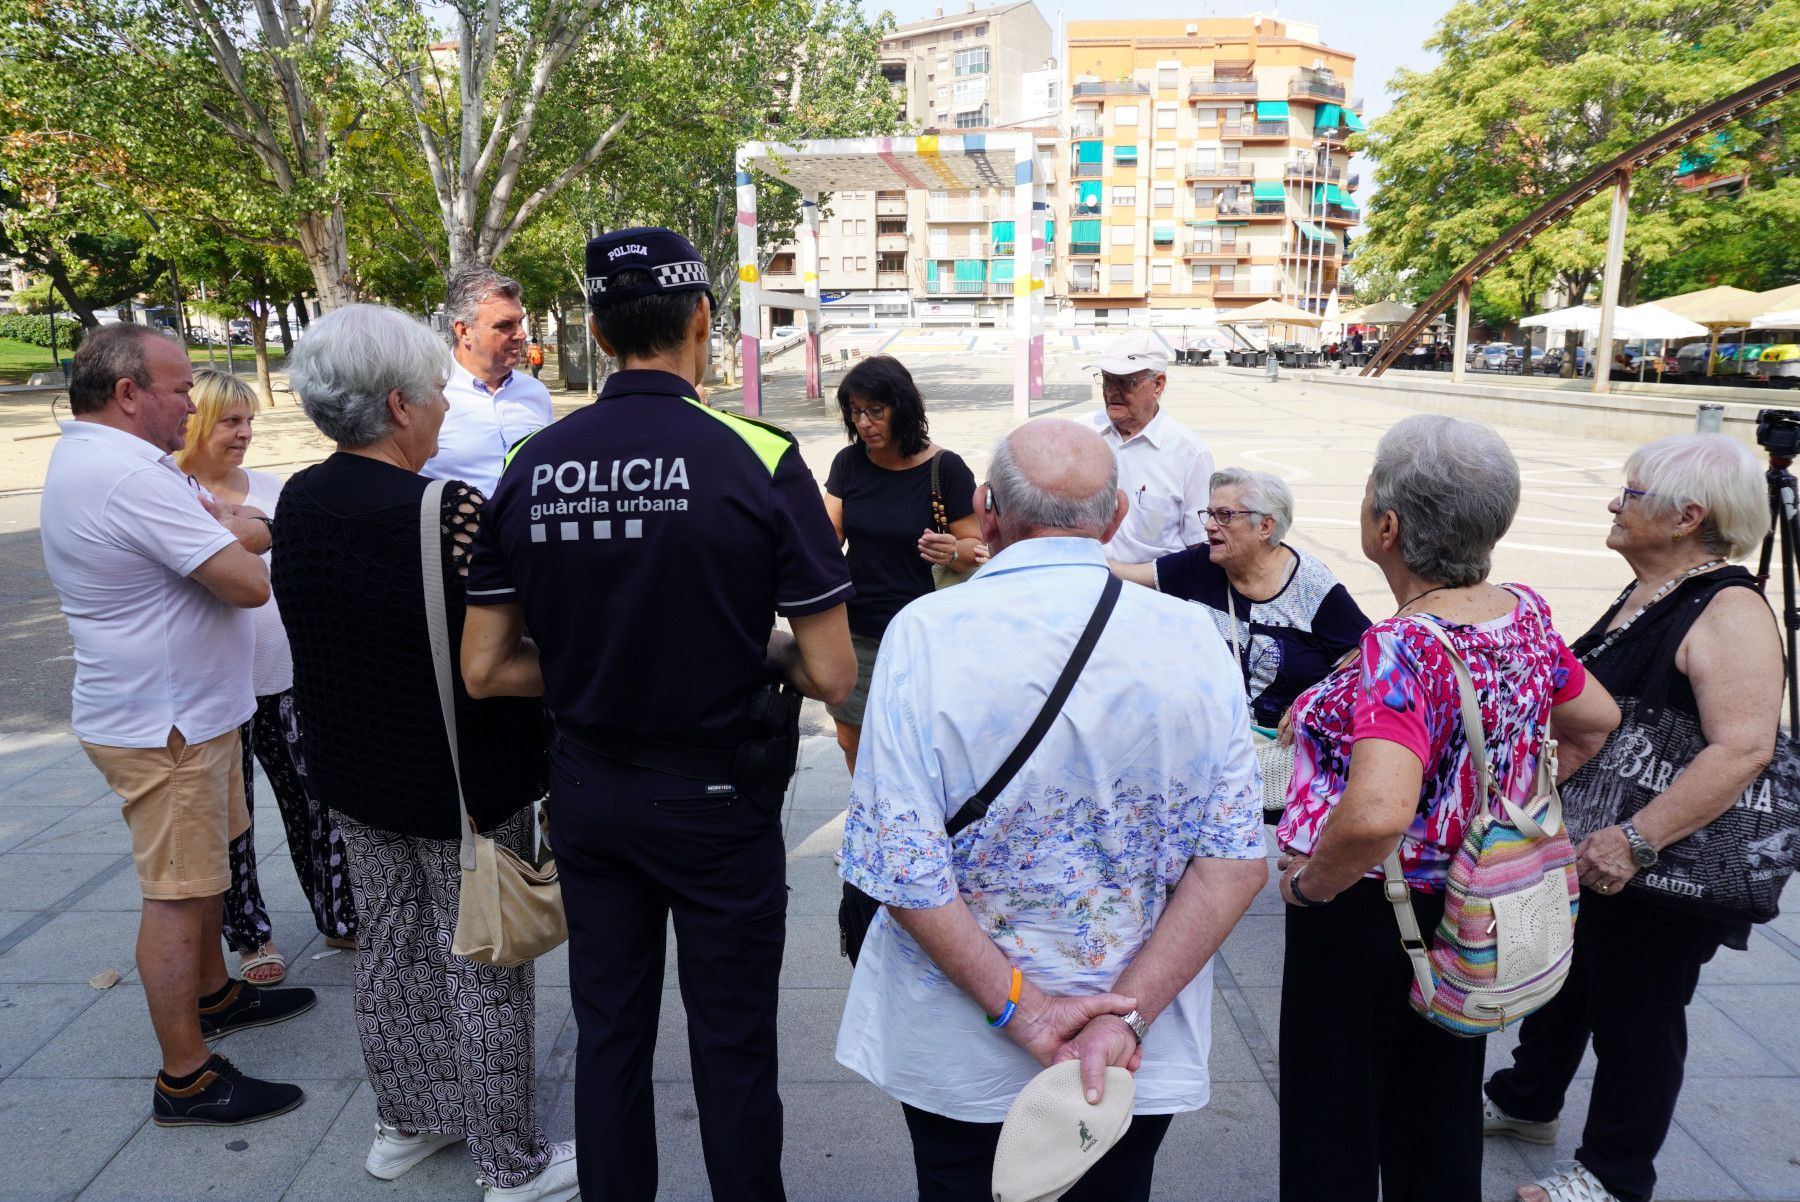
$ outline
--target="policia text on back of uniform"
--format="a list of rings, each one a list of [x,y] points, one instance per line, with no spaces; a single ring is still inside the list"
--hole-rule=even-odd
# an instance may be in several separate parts
[[[853,589],[816,484],[785,431],[702,406],[695,386],[706,364],[713,305],[705,271],[691,245],[666,229],[610,232],[587,245],[587,276],[596,337],[621,363],[596,401],[518,444],[485,511],[470,575],[462,670],[472,695],[541,695],[556,719],[548,807],[570,928],[570,976],[579,1034],[575,1110],[582,1196],[590,1202],[653,1198],[657,1159],[650,1070],[663,984],[665,923],[672,913],[707,1173],[718,1202],[783,1198],[775,1021],[787,906],[779,808],[791,762],[798,693],[837,702],[856,678],[844,607]],[[788,618],[792,636],[773,630],[776,613]]]

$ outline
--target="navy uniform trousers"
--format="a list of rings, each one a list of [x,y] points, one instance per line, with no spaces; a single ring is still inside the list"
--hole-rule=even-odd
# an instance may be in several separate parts
[[[699,782],[623,765],[576,746],[559,735],[552,740],[548,824],[570,929],[569,960],[573,1007],[579,1030],[575,1086],[575,1119],[581,1193],[586,1202],[649,1202],[657,1192],[657,1148],[651,1071],[663,990],[666,930],[672,916],[705,1165],[716,1202],[765,1202],[784,1198],[781,1170],[783,1118],[777,1087],[777,1013],[787,902],[779,806],[711,792]]]

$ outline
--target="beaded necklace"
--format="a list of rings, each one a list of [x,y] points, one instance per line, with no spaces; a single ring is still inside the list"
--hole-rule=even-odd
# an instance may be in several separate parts
[[[1603,640],[1579,658],[1585,662],[1601,654],[1616,642],[1649,609],[1680,584],[1695,576],[1722,566],[1726,561],[1720,558],[1714,558],[1668,580],[1622,624],[1606,634]],[[1634,582],[1623,591],[1614,605],[1622,603],[1638,585]]]

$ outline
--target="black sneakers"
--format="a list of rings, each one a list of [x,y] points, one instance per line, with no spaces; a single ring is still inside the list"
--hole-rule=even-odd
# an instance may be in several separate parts
[[[305,1095],[298,1086],[247,1078],[225,1058],[214,1053],[188,1084],[179,1087],[160,1071],[155,1082],[152,1121],[161,1126],[248,1124],[286,1113],[301,1105]]]
[[[317,1000],[314,991],[308,988],[262,988],[241,980],[232,980],[226,988],[222,998],[208,1005],[203,998],[199,1015],[202,1036],[210,1041],[235,1031],[279,1023],[311,1009]]]

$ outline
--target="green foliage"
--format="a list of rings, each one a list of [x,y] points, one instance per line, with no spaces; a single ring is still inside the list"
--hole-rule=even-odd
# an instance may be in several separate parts
[[[52,316],[45,314],[14,313],[0,316],[0,338],[10,339],[48,349],[52,344]],[[55,320],[55,344],[60,352],[72,352],[79,344],[84,328],[77,322],[64,317]]]
[[[1498,235],[1570,183],[1688,113],[1791,64],[1800,0],[1584,0],[1460,0],[1426,43],[1442,57],[1431,72],[1402,71],[1395,79],[1396,105],[1358,142],[1375,161],[1375,193],[1358,266],[1412,273],[1408,280],[1441,281]],[[1609,194],[1588,203],[1483,279],[1474,298],[1478,312],[1501,320],[1534,310],[1545,289],[1554,287],[1578,304],[1599,280],[1610,213]],[[1625,296],[1630,299],[1649,270],[1731,234],[1742,220],[1737,203],[1681,186],[1673,156],[1635,171],[1626,247]],[[1715,170],[1744,170],[1755,190],[1791,170],[1797,124],[1794,106],[1786,103],[1753,116],[1710,145]],[[1730,270],[1713,256],[1713,270]]]

